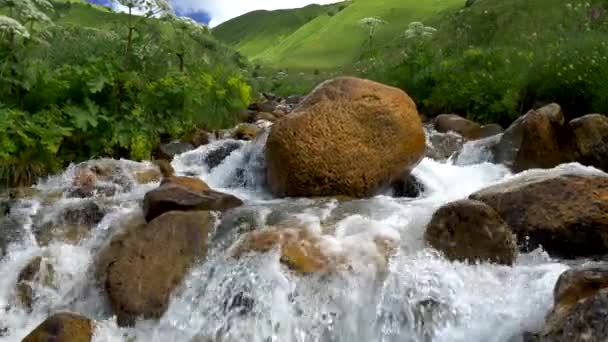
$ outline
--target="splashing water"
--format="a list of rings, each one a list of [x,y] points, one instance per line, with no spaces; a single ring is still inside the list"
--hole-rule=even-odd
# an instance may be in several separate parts
[[[258,228],[274,222],[298,222],[318,237],[326,250],[350,257],[352,269],[329,275],[297,275],[281,264],[278,251],[235,259],[228,257],[225,247],[238,238],[237,230],[226,232],[212,245],[207,260],[194,265],[180,287],[174,292],[168,310],[159,320],[140,321],[132,328],[118,328],[107,302],[92,280],[92,267],[97,252],[117,230],[121,219],[138,210],[144,194],[159,183],[124,187],[111,196],[91,199],[67,198],[65,192],[71,169],[38,185],[33,196],[19,200],[8,213],[22,233],[8,246],[0,265],[0,337],[4,341],[19,341],[50,314],[62,310],[74,311],[96,320],[94,341],[317,341],[322,342],[355,341],[484,341],[519,341],[523,332],[539,329],[552,304],[552,291],[558,277],[568,266],[549,257],[541,250],[521,255],[512,267],[484,264],[471,265],[447,261],[423,241],[424,230],[435,210],[445,203],[462,198],[485,187],[516,177],[545,175],[552,173],[595,173],[575,163],[544,171],[536,171],[514,176],[505,168],[488,162],[481,145],[467,145],[459,158],[468,160],[457,164],[424,159],[412,173],[425,186],[421,197],[415,199],[384,196],[355,200],[321,199],[275,199],[264,189],[264,137],[254,142],[240,142],[222,163],[210,169],[204,161],[209,154],[230,140],[221,140],[179,156],[172,162],[178,173],[200,177],[213,187],[240,196],[246,205],[236,211]],[[104,217],[81,239],[73,242],[56,238],[47,245],[38,245],[34,228],[42,217],[58,217],[66,207],[82,206],[92,201],[102,208]],[[31,313],[20,304],[15,287],[20,271],[36,256],[42,257],[41,272],[31,283],[35,297]],[[112,162],[122,170],[146,168],[148,164],[122,160]],[[395,255],[387,259],[377,243],[379,239],[397,247]]]

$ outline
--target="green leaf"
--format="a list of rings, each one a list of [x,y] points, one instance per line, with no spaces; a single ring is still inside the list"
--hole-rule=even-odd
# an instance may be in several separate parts
[[[87,82],[88,88],[89,86],[89,91],[94,94],[102,91],[104,86],[108,83],[108,78],[103,75],[100,74],[95,78]]]
[[[88,108],[82,108],[77,106],[71,105],[64,107],[63,111],[72,118],[71,119],[74,126],[78,129],[86,132],[89,127],[96,127],[98,123],[96,116],[100,109],[92,102],[88,99],[85,99],[85,104]]]

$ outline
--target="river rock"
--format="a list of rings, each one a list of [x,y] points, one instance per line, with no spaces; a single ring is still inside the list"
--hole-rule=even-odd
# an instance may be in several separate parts
[[[454,132],[460,135],[468,140],[475,140],[481,138],[482,130],[481,126],[474,122],[455,114],[439,114],[434,120],[434,126],[437,131],[441,133]]]
[[[489,124],[481,127],[480,133],[480,137],[479,138],[481,139],[493,136],[499,134],[504,133],[504,128],[501,126],[497,124]]]
[[[174,212],[164,214],[147,224],[137,219],[126,224],[125,232],[114,237],[108,246],[102,251],[98,265],[98,281],[104,286],[120,325],[131,325],[137,317],[152,318],[159,318],[166,310],[171,293],[181,282],[193,262],[206,257],[208,232],[213,228],[214,219],[210,212]]]
[[[608,172],[608,117],[600,114],[590,114],[573,120],[568,124],[573,133],[573,139],[577,154],[577,161],[585,165],[590,165]]]
[[[243,202],[235,196],[211,190],[203,192],[193,192],[181,186],[173,184],[165,184],[154,190],[148,192],[144,197],[144,201],[143,208],[145,217],[148,222],[165,213],[171,211],[189,211],[212,210],[223,211],[240,206]]]
[[[232,140],[225,140],[222,144],[215,148],[209,151],[205,156],[204,161],[207,166],[209,170],[211,170],[218,166],[234,151],[240,148],[243,143],[238,141]]]
[[[426,157],[440,161],[445,161],[460,151],[463,147],[465,140],[461,135],[452,132],[444,133],[439,133],[433,129],[427,131],[427,142]]]
[[[536,341],[562,341],[566,342],[575,341],[608,341],[608,320],[606,320],[608,303],[608,265],[601,263],[576,267],[565,272],[561,275],[554,290],[554,307],[547,317],[546,323],[542,332],[537,336]]]
[[[275,123],[268,137],[265,154],[267,163],[267,180],[271,191],[278,196],[327,196],[344,195],[354,197],[369,197],[381,186],[389,184],[405,170],[414,168],[425,155],[425,139],[421,121],[414,103],[408,95],[401,90],[367,80],[348,77],[340,77],[321,84],[289,115]]]
[[[608,251],[608,177],[598,176],[564,175],[541,174],[522,177],[497,185],[485,189],[470,196],[470,198],[484,202],[496,210],[512,229],[517,236],[519,243],[526,252],[541,246],[550,254],[564,257],[577,257],[597,255],[605,255]]]
[[[481,202],[469,200],[460,200],[443,206],[435,212],[425,232],[425,238],[431,246],[441,251],[449,260],[467,261],[472,263],[489,261],[500,264],[511,265],[517,257],[517,246],[516,239],[508,226],[492,208]]]
[[[21,341],[25,342],[88,342],[92,340],[94,325],[92,321],[85,317],[70,313],[56,313],[48,318],[37,327]]]
[[[196,129],[192,134],[192,135],[189,140],[190,142],[193,146],[195,148],[205,145],[209,144],[210,141],[209,132],[206,131],[202,129]]]
[[[534,168],[552,168],[560,164],[571,160],[568,146],[570,138],[564,126],[564,116],[558,104],[551,104],[539,109],[530,111],[516,120],[504,133],[500,141],[493,151],[496,163],[503,163],[515,172],[519,172]]]
[[[414,198],[419,197],[424,190],[424,186],[417,178],[410,174],[406,174],[392,182],[391,186],[392,192],[392,197],[403,197]]]
[[[31,312],[34,300],[34,295],[31,283],[40,271],[42,256],[37,256],[28,263],[21,271],[18,276],[16,287],[18,299],[28,312]]]
[[[279,249],[281,254],[280,262],[299,274],[320,273],[328,273],[336,270],[340,267],[345,265],[347,261],[345,257],[340,255],[331,255],[324,252],[321,248],[319,236],[312,234],[307,229],[276,227],[272,227],[266,229],[255,231],[248,234],[233,248],[231,255],[237,258],[250,253],[266,253],[275,249]]]
[[[249,141],[255,139],[255,137],[259,134],[260,130],[260,128],[253,124],[244,123],[237,126],[232,136],[233,139],[240,140],[244,140]]]
[[[187,142],[178,141],[174,141],[166,144],[161,144],[157,150],[156,154],[159,159],[171,160],[177,155],[190,151],[194,149],[193,145]]]
[[[181,176],[176,176],[175,171],[171,164],[165,160],[158,160],[157,164],[163,177],[161,181],[161,186],[170,184],[180,186],[190,191],[198,193],[203,193],[210,190],[210,188],[205,182],[198,178],[193,177]]]

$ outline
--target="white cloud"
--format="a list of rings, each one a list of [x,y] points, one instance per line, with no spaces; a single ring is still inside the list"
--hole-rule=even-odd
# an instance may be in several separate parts
[[[218,25],[223,22],[240,15],[256,10],[264,9],[268,10],[303,7],[312,3],[325,4],[340,2],[342,0],[319,0],[315,1],[305,0],[172,0],[175,9],[187,12],[194,11],[204,11],[210,14],[211,19],[210,26],[213,27]]]

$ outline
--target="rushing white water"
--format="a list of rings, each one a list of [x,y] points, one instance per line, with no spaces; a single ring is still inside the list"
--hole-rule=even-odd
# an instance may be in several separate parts
[[[332,275],[297,275],[282,265],[276,252],[234,260],[226,255],[225,246],[236,239],[237,230],[230,231],[229,216],[225,216],[227,230],[217,235],[206,261],[194,266],[183,283],[173,295],[169,308],[160,320],[139,321],[133,328],[119,328],[103,296],[93,283],[92,266],[98,249],[116,230],[121,219],[139,208],[139,203],[146,191],[155,187],[157,183],[120,188],[113,197],[86,199],[67,198],[64,191],[73,170],[41,183],[33,197],[18,200],[8,215],[18,223],[21,237],[8,246],[6,254],[0,261],[0,341],[19,341],[50,314],[63,310],[74,311],[96,320],[94,341],[317,341],[322,342],[355,341],[481,341],[519,341],[523,332],[539,329],[552,303],[552,291],[558,277],[568,266],[550,258],[542,250],[520,255],[512,267],[485,264],[471,265],[448,261],[424,243],[423,236],[426,224],[439,206],[513,177],[506,168],[487,162],[484,151],[476,151],[474,146],[466,146],[460,157],[469,159],[461,165],[424,159],[412,173],[425,186],[422,195],[417,199],[383,196],[351,201],[332,199],[274,199],[264,188],[263,137],[254,143],[242,143],[219,165],[209,170],[205,157],[227,141],[219,141],[177,157],[173,163],[178,173],[200,176],[213,187],[240,196],[246,204],[235,213],[258,228],[268,223],[298,222],[321,239],[323,248],[333,253],[348,255],[353,269]],[[55,222],[65,208],[81,207],[92,201],[102,208],[104,217],[84,238],[71,242],[55,238],[45,247],[37,243],[33,226],[43,217]],[[42,256],[41,272],[32,282],[35,299],[31,314],[19,303],[15,286],[20,271],[35,256]],[[529,172],[528,176],[551,173],[596,172],[575,163],[552,170]],[[376,243],[378,239],[398,247],[388,262]],[[150,166],[127,161],[114,161],[123,170]]]

